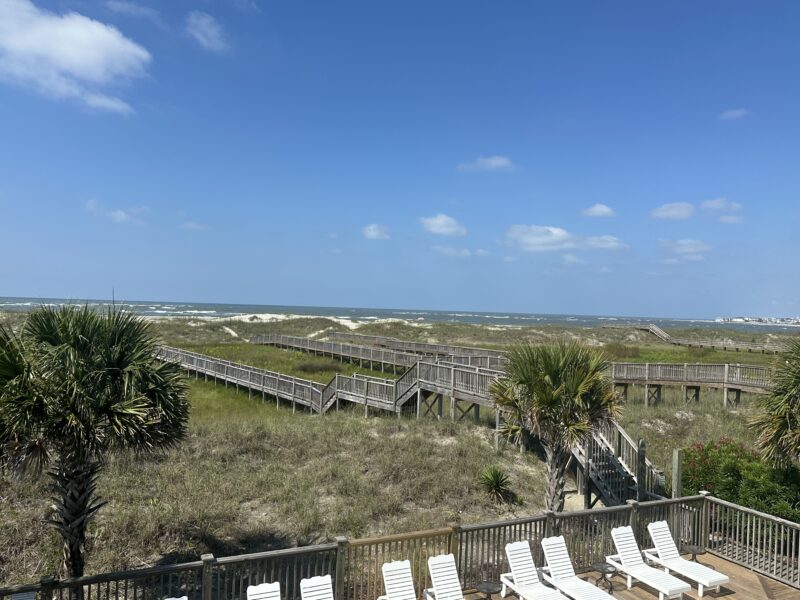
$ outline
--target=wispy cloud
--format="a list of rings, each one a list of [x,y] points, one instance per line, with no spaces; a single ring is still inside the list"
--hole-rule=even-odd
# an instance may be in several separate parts
[[[62,15],[39,8],[29,0],[3,0],[0,4],[0,79],[31,89],[50,98],[75,100],[90,108],[124,114],[135,112],[128,103],[107,90],[120,84],[144,75],[152,57],[145,48],[126,37],[115,27],[73,12]]]
[[[479,171],[489,172],[496,171],[511,171],[516,168],[511,159],[505,156],[497,155],[491,156],[481,156],[470,162],[462,163],[456,166],[457,170],[462,172]]]
[[[742,108],[736,108],[734,109],[729,109],[724,111],[718,115],[720,120],[724,120],[729,121],[742,119],[750,114],[749,110]]]
[[[448,246],[437,246],[439,245],[431,247],[434,251],[444,256],[452,258],[470,258],[473,254],[469,249],[465,248],[456,248]]]
[[[193,221],[186,221],[180,224],[181,229],[196,231],[203,231],[209,229],[208,225],[200,223]]]
[[[743,208],[741,204],[723,197],[705,201],[701,203],[701,208],[708,213],[718,219],[721,223],[728,224],[737,224],[743,222],[743,217],[739,213]]]
[[[431,217],[423,217],[420,220],[424,229],[430,233],[437,235],[448,236],[462,236],[467,233],[467,229],[459,223],[454,218],[444,214],[440,213]]]
[[[162,29],[167,29],[167,26],[157,10],[151,7],[127,0],[107,0],[105,3],[106,8],[112,12],[122,15],[148,20]]]
[[[573,249],[592,250],[614,250],[627,247],[619,238],[610,235],[594,236],[579,236],[559,227],[534,225],[513,225],[506,231],[505,238],[506,242],[528,252],[549,252]]]
[[[222,27],[214,17],[202,11],[193,11],[187,16],[186,23],[186,32],[205,49],[215,52],[223,52],[228,49],[228,45],[225,34]]]
[[[570,266],[584,264],[588,261],[570,253],[562,254],[562,261],[565,265]]]
[[[685,202],[678,202],[676,203],[668,203],[656,208],[651,211],[651,217],[655,219],[668,220],[684,220],[690,218],[694,213],[694,207],[692,204]]]
[[[707,252],[711,250],[711,246],[702,241],[693,239],[680,239],[676,240],[661,240],[660,244],[669,251],[673,255],[664,260],[664,264],[675,264],[687,262],[696,262],[703,261]]]
[[[139,224],[143,223],[142,215],[150,209],[144,205],[127,208],[113,208],[111,209],[102,207],[96,200],[90,200],[85,203],[84,207],[87,212],[104,217],[117,224]]]
[[[373,223],[365,226],[362,230],[363,235],[366,239],[373,240],[385,240],[390,239],[389,230],[386,226],[377,223]]]
[[[604,204],[600,203],[596,203],[590,207],[586,208],[581,211],[581,215],[589,217],[611,217],[615,216],[614,210],[610,207]]]

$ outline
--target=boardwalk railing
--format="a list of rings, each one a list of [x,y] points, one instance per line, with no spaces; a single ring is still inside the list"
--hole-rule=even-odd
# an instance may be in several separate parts
[[[611,377],[612,381],[628,383],[660,383],[688,385],[719,386],[760,391],[767,391],[771,386],[772,369],[767,367],[727,364],[706,364],[700,363],[690,364],[668,363],[611,363]]]
[[[630,524],[641,548],[652,547],[646,527],[652,521],[667,520],[677,546],[698,545],[709,552],[800,589],[800,525],[704,495],[640,503],[632,501],[623,506],[571,512],[551,513],[494,523],[447,528],[359,540],[337,538],[335,543],[221,558],[203,554],[201,561],[85,577],[73,580],[44,579],[36,584],[0,589],[0,600],[10,600],[13,594],[31,593],[33,600],[68,600],[80,597],[90,600],[162,600],[167,597],[187,596],[191,600],[245,600],[247,585],[279,581],[284,600],[300,600],[299,579],[324,574],[333,576],[336,600],[374,600],[383,593],[381,567],[386,561],[410,559],[418,598],[430,583],[426,566],[427,557],[444,553],[454,553],[461,582],[469,592],[481,581],[499,581],[500,574],[509,571],[503,546],[510,542],[528,539],[536,564],[544,565],[540,542],[546,536],[563,535],[577,571],[588,571],[593,563],[614,552],[611,528]]]
[[[626,363],[616,362],[609,365],[611,379],[620,383],[665,384],[699,386],[722,386],[756,392],[767,391],[771,384],[772,369],[768,367],[732,364],[681,363]],[[264,336],[255,336],[250,339],[251,343],[272,345],[318,353],[335,357],[343,357],[349,360],[367,361],[372,364],[387,364],[409,368],[420,358],[418,354],[408,351],[402,351],[336,342],[326,342],[303,337],[272,334]],[[428,352],[438,357],[437,364],[452,364],[484,368],[494,371],[502,371],[507,363],[506,355],[497,351],[492,355],[479,355],[484,349],[405,342],[401,343],[408,345],[431,347],[441,350],[459,351],[464,354],[449,354],[441,352]],[[351,337],[357,339],[390,341],[394,338],[344,333],[338,337]]]
[[[352,341],[363,344],[374,345],[389,348],[397,351],[408,352],[419,354],[449,356],[486,356],[506,358],[507,352],[497,350],[473,347],[407,341],[389,337],[340,332],[334,332],[329,335],[332,339]]]

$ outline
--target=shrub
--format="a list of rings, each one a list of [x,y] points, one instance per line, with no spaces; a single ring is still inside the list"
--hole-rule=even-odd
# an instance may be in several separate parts
[[[800,521],[800,469],[793,466],[785,469],[775,469],[763,462],[757,453],[728,438],[723,438],[718,441],[694,445],[684,451],[683,476],[683,495],[693,495],[704,489],[722,499],[793,521]]]
[[[626,359],[639,358],[641,354],[640,348],[636,346],[631,346],[618,342],[609,342],[603,346],[603,349],[606,354],[613,359]]]
[[[493,501],[497,503],[517,503],[517,496],[511,489],[509,476],[499,467],[492,465],[483,470],[479,478],[481,486]]]

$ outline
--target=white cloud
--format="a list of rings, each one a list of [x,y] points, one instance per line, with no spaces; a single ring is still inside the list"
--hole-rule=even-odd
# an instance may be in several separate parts
[[[749,115],[750,113],[747,109],[741,108],[732,109],[726,110],[719,114],[719,119],[724,120],[738,120],[743,118]]]
[[[186,23],[186,32],[198,42],[205,49],[216,52],[222,52],[227,50],[228,46],[224,32],[221,26],[213,16],[201,11],[193,11],[187,16]]]
[[[690,218],[694,213],[694,207],[692,204],[685,202],[678,202],[665,204],[651,211],[651,217],[656,219],[669,220],[682,220]]]
[[[619,238],[609,235],[604,235],[602,236],[591,236],[584,239],[581,245],[586,248],[593,249],[619,249],[627,247]]]
[[[142,18],[150,21],[163,29],[167,28],[166,24],[161,17],[158,11],[154,8],[126,0],[107,0],[105,3],[106,8],[112,12],[122,15],[138,18]]]
[[[420,220],[425,230],[436,235],[451,236],[462,236],[467,233],[467,229],[460,224],[453,218],[444,214],[440,213],[431,217],[423,217]]]
[[[489,256],[490,254],[487,250],[483,249],[479,249],[475,250],[474,255],[477,257],[482,257]]]
[[[717,217],[720,222],[726,224],[737,224],[743,222],[743,217],[738,214],[743,208],[741,204],[723,197],[705,201],[701,203],[701,208],[707,212]]]
[[[702,209],[709,212],[736,212],[742,209],[742,204],[735,202],[723,197],[710,200],[703,201],[701,204]]]
[[[457,170],[462,172],[477,171],[510,171],[515,169],[515,165],[508,156],[494,155],[492,156],[481,156],[470,162],[462,163],[457,166]]]
[[[547,252],[573,249],[596,250],[611,250],[624,248],[625,244],[614,236],[609,235],[582,237],[571,233],[560,227],[532,225],[513,225],[506,231],[505,238],[507,242],[529,252]]]
[[[84,206],[87,212],[105,217],[117,224],[122,224],[127,223],[138,224],[142,223],[141,215],[150,209],[146,206],[137,206],[125,209],[118,208],[112,209],[107,209],[100,206],[97,201],[92,199],[86,202]]]
[[[51,98],[76,100],[92,108],[120,113],[131,113],[134,109],[126,102],[107,90],[144,75],[152,57],[146,49],[126,37],[116,28],[74,12],[61,15],[37,7],[29,0],[1,0],[0,5],[0,79],[31,89]]]
[[[581,211],[582,216],[595,217],[612,217],[616,215],[613,209],[606,205],[601,203],[597,203]]]
[[[364,226],[362,230],[363,235],[366,239],[373,240],[385,240],[390,238],[389,231],[386,226],[375,223]]]
[[[503,258],[503,262],[509,263],[514,262],[517,260],[516,257],[512,256],[504,256]]]
[[[207,225],[193,221],[187,221],[182,223],[180,227],[187,230],[201,231],[209,229]]]
[[[442,255],[447,257],[456,258],[470,258],[473,254],[469,249],[465,248],[456,248],[448,246],[433,246],[432,249]]]
[[[711,250],[711,246],[702,241],[693,239],[680,239],[676,240],[660,240],[661,245],[671,252],[674,255],[664,260],[664,264],[676,264],[684,262],[698,262],[705,259],[705,253]]]

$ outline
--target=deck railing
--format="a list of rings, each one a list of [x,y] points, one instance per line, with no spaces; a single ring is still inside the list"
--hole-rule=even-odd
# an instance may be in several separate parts
[[[633,501],[623,506],[571,512],[549,513],[497,523],[447,527],[441,529],[351,541],[340,537],[333,543],[223,558],[203,555],[201,561],[85,577],[71,580],[48,579],[29,585],[0,589],[0,600],[11,600],[12,595],[30,593],[37,600],[69,600],[81,597],[87,600],[162,600],[167,597],[188,596],[189,600],[245,600],[247,585],[279,581],[284,600],[299,600],[299,579],[327,573],[334,578],[336,600],[374,600],[384,592],[380,566],[389,560],[410,559],[418,598],[429,583],[426,562],[428,557],[444,553],[454,553],[464,589],[473,590],[479,581],[499,581],[499,575],[509,570],[503,546],[507,543],[528,539],[537,565],[545,565],[540,544],[542,537],[564,535],[575,568],[579,571],[589,570],[591,564],[614,552],[611,528],[631,524],[641,549],[652,547],[646,525],[657,520],[667,520],[677,545],[699,545],[709,552],[800,589],[800,525],[704,495],[689,497],[640,503]]]

